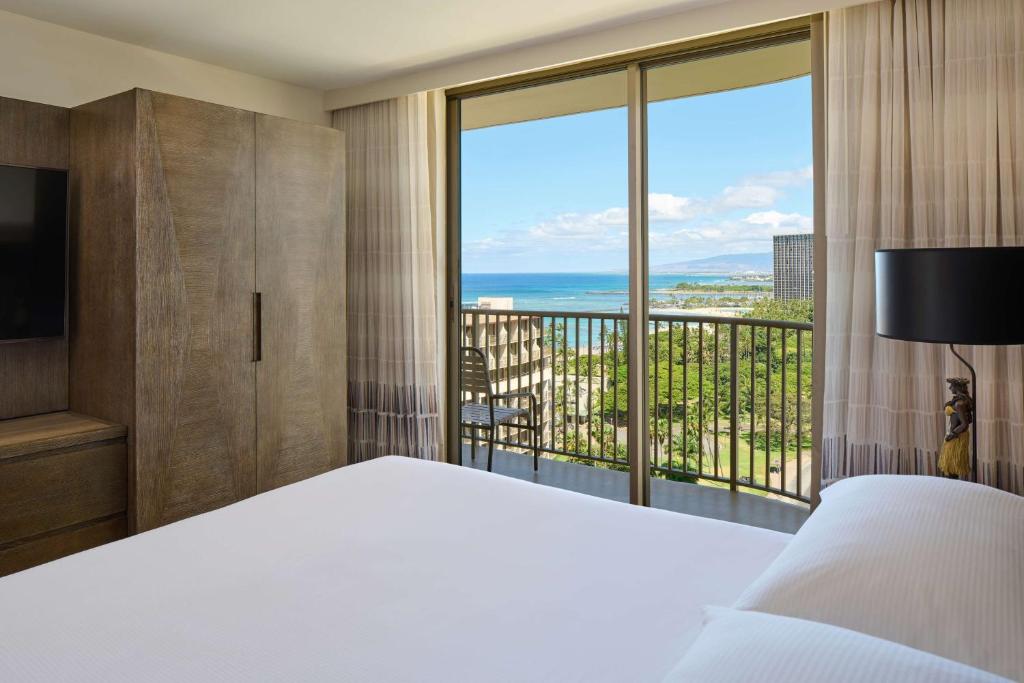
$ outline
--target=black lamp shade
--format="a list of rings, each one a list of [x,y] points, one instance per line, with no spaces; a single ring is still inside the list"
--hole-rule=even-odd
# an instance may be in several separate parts
[[[876,310],[876,331],[879,336],[910,341],[975,345],[1024,344],[1024,247],[996,247],[990,248],[908,249],[880,250],[875,252]]]

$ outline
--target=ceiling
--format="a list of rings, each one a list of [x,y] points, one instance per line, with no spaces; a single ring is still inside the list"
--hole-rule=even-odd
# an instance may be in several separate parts
[[[655,102],[742,88],[785,80],[809,74],[811,70],[811,53],[808,39],[804,39],[752,50],[744,50],[652,68],[647,73],[647,102]],[[459,115],[462,129],[466,130],[626,106],[627,102],[626,74],[623,69],[612,72],[508,91],[463,100]]]
[[[724,0],[341,0],[75,0],[0,0],[0,9],[138,45],[258,75],[318,89],[340,88],[399,75],[418,69],[658,17],[702,5],[716,4]]]

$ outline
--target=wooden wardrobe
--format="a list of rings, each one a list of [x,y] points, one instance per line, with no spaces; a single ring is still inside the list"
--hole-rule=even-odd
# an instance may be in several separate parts
[[[129,523],[141,532],[327,471],[346,462],[346,418],[344,144],[338,130],[138,89],[75,108],[71,116],[71,242],[70,409],[129,426]]]

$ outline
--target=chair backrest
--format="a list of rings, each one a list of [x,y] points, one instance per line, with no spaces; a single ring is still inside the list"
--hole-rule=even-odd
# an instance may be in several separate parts
[[[474,394],[484,394],[489,400],[492,395],[492,391],[486,357],[483,351],[474,347],[462,346],[461,351],[461,388],[463,392]]]

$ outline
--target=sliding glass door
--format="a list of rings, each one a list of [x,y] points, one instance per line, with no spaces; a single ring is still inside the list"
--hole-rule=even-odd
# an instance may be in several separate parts
[[[537,431],[527,429],[525,412],[515,424],[497,426],[492,463],[494,471],[611,498],[701,514],[723,504],[721,496],[743,495],[749,514],[801,519],[812,493],[814,235],[812,98],[810,21],[797,21],[687,46],[459,90],[449,93],[450,334],[452,462],[486,468],[490,430],[462,406],[490,406],[482,385],[467,386],[459,372],[468,346],[487,363],[492,394],[514,394],[493,403],[529,412]]]
[[[476,349],[487,365],[495,409],[531,410],[537,431],[522,427],[528,415],[510,417],[495,429],[491,464],[494,471],[548,483],[569,482],[583,492],[628,501],[624,472],[628,470],[626,326],[629,281],[627,267],[627,140],[626,73],[620,70],[462,100],[460,113],[461,195],[460,347]],[[464,381],[460,385],[461,464],[487,468],[491,437],[488,396]],[[544,457],[534,472],[534,445]]]
[[[658,65],[646,70],[649,284],[649,443],[652,505],[687,511],[699,494],[678,481],[747,492],[763,498],[766,511],[774,506],[767,501],[807,503],[810,496],[813,296],[813,217],[812,112],[809,39],[801,37],[772,44]]]

